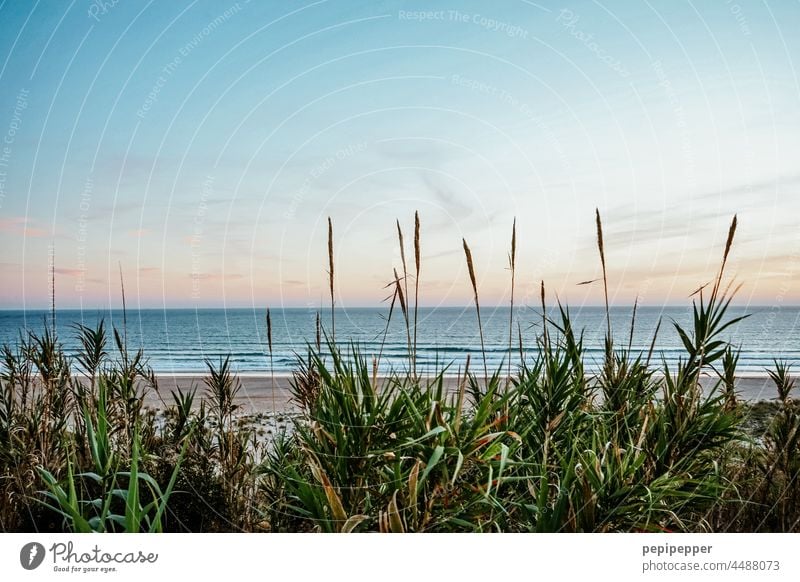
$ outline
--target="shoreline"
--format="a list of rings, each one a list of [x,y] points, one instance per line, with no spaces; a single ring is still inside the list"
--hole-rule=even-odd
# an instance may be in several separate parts
[[[236,375],[242,386],[234,401],[243,413],[286,412],[296,411],[297,407],[291,401],[290,382],[291,374],[278,375],[273,376],[268,374]],[[203,374],[172,374],[156,373],[160,396],[151,391],[145,399],[145,405],[150,406],[161,407],[161,399],[170,403],[172,398],[170,392],[176,388],[185,391],[195,388],[198,403],[205,390],[204,378]],[[737,376],[737,396],[740,401],[751,403],[776,399],[775,385],[767,375],[755,377],[749,376]],[[444,377],[447,389],[453,393],[458,389],[457,375]],[[378,381],[386,381],[387,375],[378,375]]]
[[[273,376],[276,380],[281,379],[291,379],[293,376],[293,372],[282,371],[271,373],[267,371],[246,371],[244,372],[234,372],[235,376],[241,379],[253,379],[270,380]],[[168,372],[164,371],[154,371],[156,378],[174,378],[178,379],[189,378],[196,378],[201,379],[207,375],[207,370],[199,370],[195,371]],[[736,376],[737,380],[749,381],[756,380],[769,380],[770,378],[767,372],[761,373],[748,372]],[[457,379],[464,375],[455,373],[447,373],[442,375],[446,379]],[[378,379],[385,379],[388,377],[386,373],[378,373]],[[432,378],[432,375],[420,374],[424,378]],[[663,377],[663,374],[657,373],[653,377]],[[800,374],[792,375],[800,381]],[[401,376],[406,372],[397,372]],[[711,379],[712,375],[707,377]]]

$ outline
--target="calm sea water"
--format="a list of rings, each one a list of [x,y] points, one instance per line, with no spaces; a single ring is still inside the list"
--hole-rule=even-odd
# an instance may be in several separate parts
[[[191,373],[204,371],[206,358],[215,361],[230,354],[237,371],[247,373],[264,373],[270,369],[264,310],[244,309],[169,309],[165,310],[127,310],[127,333],[129,346],[144,348],[150,364],[157,373]],[[739,373],[759,375],[777,357],[800,365],[800,308],[751,307],[730,309],[730,317],[750,313],[750,317],[731,328],[724,336],[742,349]],[[431,371],[441,364],[450,364],[453,374],[464,364],[467,354],[472,354],[473,366],[480,366],[478,329],[473,308],[420,308],[418,342],[418,369]],[[275,372],[290,372],[296,361],[296,354],[305,352],[307,342],[314,342],[316,311],[304,309],[272,310],[273,334],[273,363]],[[673,364],[683,352],[672,321],[688,326],[692,314],[685,308],[639,307],[632,344],[635,349],[647,351],[659,318],[663,321],[656,345],[657,354]],[[353,341],[367,357],[378,353],[386,324],[386,309],[359,308],[336,310],[336,339]],[[56,315],[58,336],[68,354],[74,354],[77,347],[73,325],[78,322],[93,326],[101,319],[120,328],[123,324],[122,311],[91,311],[59,310]],[[485,341],[490,367],[497,367],[508,358],[508,307],[482,310]],[[605,331],[604,310],[595,306],[572,310],[575,329],[584,329],[588,368],[596,368],[602,357],[602,342]],[[0,311],[0,343],[17,343],[21,330],[42,331],[48,311]],[[405,327],[397,310],[393,317],[383,352],[382,367],[407,368]],[[540,328],[541,316],[537,310],[524,308],[515,312],[515,320],[522,328],[524,349],[535,349],[534,339]],[[612,325],[620,342],[627,343],[631,320],[630,308],[613,308]],[[517,334],[515,330],[512,362],[518,362]],[[323,325],[329,329],[329,313],[322,313]],[[114,354],[109,336],[109,351]]]

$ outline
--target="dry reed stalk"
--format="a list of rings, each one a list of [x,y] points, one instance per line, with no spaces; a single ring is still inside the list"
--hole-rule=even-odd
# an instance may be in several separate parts
[[[652,356],[654,352],[658,334],[659,333],[662,320],[663,319],[659,318],[656,328],[654,332],[652,341],[649,349],[647,358],[645,364],[647,366],[649,366]]]
[[[516,249],[516,218],[514,218],[512,228],[511,251],[509,257],[509,265],[511,273],[511,288],[510,305],[509,328],[509,348],[508,371],[508,377],[510,380],[511,374],[511,354],[513,347],[513,332],[514,310],[515,284],[515,271]]]
[[[722,260],[718,274],[713,286],[709,300],[709,305],[712,309],[718,298],[719,293],[724,271],[734,238],[738,222],[737,215],[734,215],[729,229]],[[698,374],[696,382],[694,396],[699,398],[700,390],[700,381],[699,374],[703,367],[706,356],[704,347],[699,354],[699,362],[697,366]],[[700,304],[703,305],[703,288],[706,286],[702,286],[699,291],[700,297]],[[723,301],[725,293],[730,291],[731,282],[723,295]]]
[[[607,277],[606,262],[604,250],[604,242],[601,218],[599,213],[599,209],[596,208],[596,217],[597,243],[601,261],[603,279],[607,326],[607,334],[610,341],[612,332],[611,327],[609,305],[608,292]]]
[[[415,211],[414,245],[415,265],[415,288],[414,311],[414,323],[413,340],[414,358],[412,363],[414,376],[416,376],[417,342],[418,308],[419,286],[419,278],[421,266],[420,230],[419,211]]]
[[[632,314],[632,318],[629,336],[628,351],[630,353],[632,346],[633,338],[635,327],[635,321],[637,312],[638,304],[638,296],[637,296],[634,303]]]
[[[272,328],[271,313],[269,308],[267,308],[266,315],[266,324],[267,332],[268,348],[271,355],[273,350],[272,332]]]
[[[734,238],[738,222],[737,215],[734,215],[729,230],[724,251],[723,258],[715,285],[712,291],[712,297],[716,297],[723,277],[723,274],[732,245]]]
[[[395,304],[397,300],[398,295],[396,285],[394,287],[388,315],[386,323],[382,340],[380,345],[378,357],[378,362],[382,357],[382,355],[389,329],[392,317]],[[393,283],[389,283],[385,287],[393,286]]]
[[[55,245],[52,243],[51,248],[51,314],[53,333],[56,334],[56,325],[55,280]]]
[[[407,347],[410,358],[411,356],[411,337],[409,323],[408,307],[404,293],[397,270],[394,269],[396,295],[399,300],[403,317],[406,325],[407,337]]]
[[[124,283],[123,275],[121,266],[121,262],[119,262],[118,265],[120,280],[122,298],[123,318],[123,338],[124,344],[127,350],[127,320],[126,301]]]
[[[474,295],[479,331],[485,376],[484,379],[486,383],[488,380],[488,370],[481,318],[477,286],[472,255],[469,247],[465,239],[462,239],[470,279]]]
[[[548,349],[547,317],[546,312],[546,298],[544,281],[541,279],[540,286],[540,300],[542,311],[542,320],[543,325],[542,332],[542,340],[544,344],[544,348]]]
[[[398,297],[401,306],[401,310],[404,316],[407,317],[407,307],[404,294],[402,285],[400,283],[401,280],[396,269],[393,270],[394,276],[394,283]]]
[[[403,272],[403,284],[404,290],[402,300],[409,298],[408,289],[408,270],[405,255],[403,235],[399,220],[396,220],[396,224]],[[414,357],[412,350],[410,323],[410,318],[408,312],[404,310],[404,318],[407,334],[408,356],[412,363],[412,369]],[[395,278],[397,278],[397,274],[395,270]]]
[[[335,343],[335,320],[334,307],[335,303],[334,292],[334,255],[332,219],[328,216],[328,248],[329,270],[329,287],[331,306],[331,337],[333,342]]]
[[[398,236],[403,273],[404,291],[406,297],[409,297],[408,290],[408,273],[404,247],[404,239],[402,231],[399,221],[400,220],[396,220],[396,224]]]
[[[316,313],[315,332],[316,330],[316,344],[317,352],[321,351],[321,320],[320,313],[318,310]]]
[[[266,325],[268,348],[269,352],[270,370],[272,394],[272,398],[273,412],[276,412],[276,406],[275,393],[276,389],[274,371],[272,326],[271,313],[269,308],[267,308],[266,315]]]

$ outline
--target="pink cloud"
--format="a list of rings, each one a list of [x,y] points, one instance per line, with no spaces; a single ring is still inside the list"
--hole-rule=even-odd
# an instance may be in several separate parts
[[[85,274],[85,270],[78,269],[64,268],[55,268],[54,271],[57,274],[64,275],[72,277],[77,277]]]
[[[26,223],[27,223],[27,219],[22,217],[9,217],[5,218],[0,218],[0,230],[10,230],[14,228],[19,228]]]
[[[189,277],[194,278],[202,280],[217,281],[230,280],[239,280],[244,278],[244,275],[236,273],[230,274],[223,274],[201,273],[196,274],[189,274]]]
[[[45,229],[35,226],[30,226],[30,220],[25,217],[8,217],[6,218],[0,218],[0,232],[5,232],[19,235],[20,234],[27,237],[43,237],[47,236],[47,232]]]

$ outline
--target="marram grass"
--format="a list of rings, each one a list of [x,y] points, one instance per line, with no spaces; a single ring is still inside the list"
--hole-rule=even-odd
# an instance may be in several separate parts
[[[419,216],[415,215],[413,312],[404,253],[401,275],[395,271],[388,317],[399,300],[407,330],[409,366],[379,379],[376,361],[317,325],[316,339],[298,359],[291,392],[299,414],[292,430],[264,440],[240,417],[235,398],[240,385],[227,359],[209,363],[204,391],[164,391],[142,352],[128,350],[124,330],[110,329],[119,356],[110,356],[106,326],[76,328],[82,349],[72,363],[49,325],[42,335],[24,334],[15,346],[3,346],[0,386],[0,526],[3,531],[74,531],[449,532],[800,531],[800,411],[792,398],[793,380],[788,365],[777,361],[771,373],[779,398],[769,409],[738,403],[734,394],[738,351],[725,342],[723,332],[738,321],[726,315],[732,295],[723,274],[737,228],[733,221],[714,283],[693,295],[691,328],[674,326],[686,353],[675,367],[658,362],[653,350],[639,354],[606,340],[605,363],[597,375],[585,371],[582,331],[574,328],[568,306],[557,305],[557,317],[547,318],[545,287],[541,284],[542,324],[537,337],[524,338],[518,321],[520,359],[474,374],[467,362],[451,392],[444,380],[445,366],[437,374],[419,378],[414,369],[421,256]],[[606,253],[599,212],[595,215],[605,294],[607,287]],[[471,249],[462,241],[477,312],[480,307]],[[333,224],[328,222],[329,292],[334,303]],[[143,407],[145,394],[154,392],[162,402],[163,415]],[[513,288],[517,241],[515,222],[509,259]],[[719,379],[701,391],[700,379]],[[271,344],[271,316],[267,315],[267,343]]]

